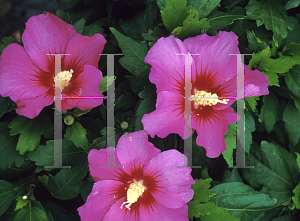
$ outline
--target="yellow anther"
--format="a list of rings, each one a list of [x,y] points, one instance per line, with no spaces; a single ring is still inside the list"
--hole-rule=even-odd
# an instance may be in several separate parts
[[[61,89],[63,89],[67,86],[69,85],[69,81],[70,81],[72,77],[72,73],[74,73],[74,72],[71,68],[70,71],[63,71],[57,74],[56,79],[59,80],[60,80],[61,84]],[[55,81],[55,76],[54,78],[54,83]]]
[[[230,99],[225,99],[219,100],[219,98],[217,94],[216,93],[212,94],[210,93],[212,92],[200,91],[199,91],[195,89],[194,90],[195,95],[190,95],[192,96],[188,99],[194,102],[194,106],[196,110],[199,106],[200,105],[204,106],[208,105],[210,106],[215,105],[219,103],[227,104],[229,100]]]
[[[143,180],[139,180],[138,183],[134,178],[133,181],[129,186],[129,187],[127,191],[127,201],[122,203],[121,208],[120,206],[121,210],[124,204],[126,208],[130,210],[130,206],[137,201],[140,196],[142,196],[143,192],[147,189],[143,184]],[[128,205],[125,205],[126,204]]]

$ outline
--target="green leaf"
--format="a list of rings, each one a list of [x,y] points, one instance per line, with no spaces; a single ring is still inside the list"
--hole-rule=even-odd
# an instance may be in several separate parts
[[[187,7],[186,8],[187,2],[187,0],[166,0],[165,5],[166,6],[160,10],[161,14],[162,20],[166,28],[170,31],[171,31],[175,28],[182,25],[183,20],[188,16]]]
[[[10,37],[4,37],[2,40],[2,44],[0,44],[0,55],[1,55],[4,49],[5,48],[10,44],[14,43],[18,43],[17,40],[9,36]]]
[[[17,196],[17,200],[16,198],[17,202],[16,206],[14,210],[15,211],[20,210],[21,209],[28,204],[29,200],[23,200],[22,197],[24,196],[19,196],[18,198]]]
[[[135,105],[137,101],[137,96],[132,92],[127,90],[125,91],[124,91],[118,99],[115,104],[115,109],[116,111],[121,110],[127,110],[132,107],[135,107]]]
[[[263,100],[264,104],[261,110],[260,119],[263,123],[263,121],[265,122],[266,130],[269,134],[273,129],[277,119],[277,115],[279,106],[279,102],[277,96],[271,91],[269,91],[269,94],[263,97]]]
[[[80,147],[87,151],[88,148],[88,141],[86,137],[86,133],[87,133],[85,128],[83,128],[81,124],[77,121],[76,121],[71,125],[67,126],[65,136],[68,139],[66,140],[71,140],[75,145],[76,147]]]
[[[23,164],[25,157],[20,155],[16,150],[17,143],[18,141],[17,137],[13,137],[9,135],[9,133],[8,122],[0,122],[0,170],[4,170],[11,167],[14,162],[19,166],[22,166],[19,164]]]
[[[85,26],[83,31],[82,35],[87,36],[92,36],[97,33],[102,34],[105,38],[107,34],[103,33],[104,31],[104,29],[102,28],[100,24],[97,24],[100,22],[95,21],[97,22],[92,23],[91,25]]]
[[[233,168],[231,171],[227,170],[224,173],[223,177],[223,181],[222,181],[223,183],[232,182],[239,182],[243,183],[243,180],[239,174],[238,170],[237,168]]]
[[[257,100],[259,100],[259,97],[257,96],[253,96],[255,97],[246,97],[245,99],[248,103],[254,113],[256,110]]]
[[[289,90],[295,95],[295,96],[300,97],[300,65],[296,65],[295,67],[288,72],[285,76],[285,81]]]
[[[15,192],[15,186],[12,184],[4,180],[0,180],[0,217],[9,207],[11,203],[15,198],[16,193]]]
[[[245,151],[247,154],[250,150],[250,146],[252,143],[252,132],[256,131],[255,130],[255,124],[253,116],[247,111],[246,110],[244,114],[245,120]]]
[[[41,209],[35,206],[32,206],[24,208],[18,212],[13,221],[48,221],[47,214]]]
[[[42,112],[35,118],[33,120],[23,116],[18,116],[10,122],[9,126],[10,130],[10,135],[13,136],[19,134],[20,134],[16,149],[18,151],[20,151],[20,154],[23,155],[28,151],[34,151],[39,144],[40,143],[41,135],[49,139],[51,139],[53,135],[53,125],[48,115]]]
[[[14,102],[8,97],[4,97],[0,96],[0,118],[2,117],[4,113],[6,113],[9,108]],[[1,44],[0,46],[1,48]]]
[[[296,156],[296,160],[299,170],[300,173],[300,154],[296,152],[295,151],[297,158]]]
[[[137,109],[135,114],[137,118],[136,117],[135,126],[135,131],[139,130],[143,130],[143,125],[141,121],[141,120],[145,113],[146,114],[147,114],[155,110],[156,98],[157,97],[156,92],[156,87],[153,85],[147,85],[143,91],[139,93],[139,97],[143,99],[144,99],[139,105]]]
[[[262,1],[254,0],[250,0],[247,6],[246,14],[249,15],[257,15],[261,17],[265,26],[267,30],[272,30],[273,32],[273,39],[276,46],[278,46],[278,44],[280,37],[285,38],[287,37],[288,29],[292,30],[293,26],[293,24],[291,20],[288,16],[286,12],[286,11],[281,4],[274,0],[268,0]],[[257,26],[259,26],[259,23],[257,23]]]
[[[202,205],[203,205],[196,201],[192,200],[187,203],[188,205],[188,217],[189,219],[193,219],[193,217],[199,217],[200,215],[209,214],[209,212],[208,212],[204,209]]]
[[[64,138],[62,141],[62,165],[65,166],[74,166],[80,163],[85,162],[87,158],[87,154],[81,148],[75,147],[72,141],[68,141]],[[47,142],[46,140],[46,145],[39,145],[36,150],[37,151],[32,152],[27,155],[28,159],[35,162],[35,165],[40,166],[53,166],[54,164],[54,140],[48,140]],[[58,157],[60,156],[55,156]]]
[[[233,165],[233,149],[236,149],[236,143],[237,139],[236,135],[237,131],[236,127],[236,123],[233,123],[228,125],[228,130],[225,135],[225,139],[226,151],[222,152],[223,157],[226,161],[228,165],[232,167]]]
[[[63,168],[53,177],[50,173],[47,188],[54,198],[61,200],[68,200],[73,199],[78,196],[84,183],[82,180],[85,176],[87,171],[87,163],[83,164],[80,164],[75,166],[70,169],[68,168]]]
[[[300,180],[299,168],[296,163],[296,160],[290,152],[276,144],[269,143],[263,140],[260,148],[256,148],[254,145],[251,147],[252,153],[249,155],[246,154],[246,160],[247,165],[254,166],[254,168],[244,168],[242,171],[242,176],[253,188],[260,189],[262,188],[262,192],[268,194],[272,197],[277,199],[278,203],[284,201],[292,196],[292,191],[297,184]]]
[[[99,85],[99,91],[102,93],[106,91],[107,91],[107,86],[110,86],[116,79],[116,77],[114,76],[109,76],[111,77],[104,76],[102,80]]]
[[[277,201],[276,199],[269,196],[260,192],[255,191],[252,187],[247,185],[240,182],[230,182],[228,183],[224,183],[216,186],[211,189],[212,192],[216,194],[211,200],[211,202],[217,203],[218,206],[221,207],[229,212],[234,216],[244,221],[251,221],[256,218],[265,211],[272,209],[275,205]]]
[[[120,58],[119,61],[121,65],[134,75],[139,76],[147,77],[149,73],[149,69],[147,65],[144,61],[145,57],[148,53],[147,44],[146,42],[141,43],[141,44],[135,41],[130,38],[123,35],[115,29],[114,28],[110,28],[111,32],[113,33],[117,40],[121,49],[124,54],[124,57]]]
[[[238,221],[239,219],[235,217],[230,213],[221,207],[218,207],[216,203],[209,202],[209,203],[202,204],[202,209],[207,212],[203,213],[205,214],[199,216],[201,220],[202,221],[229,221],[227,220],[234,221]]]
[[[187,6],[193,6],[196,10],[200,12],[200,18],[204,18],[208,16],[217,6],[221,1],[222,0],[188,0]]]
[[[295,95],[291,93],[290,96],[294,101],[294,103],[296,107],[299,111],[300,113],[300,97],[296,97]]]
[[[293,202],[298,210],[299,208],[300,210],[300,183],[293,189],[293,193],[296,195],[292,196],[292,198]],[[298,157],[300,155],[297,155],[297,159]]]
[[[74,24],[73,25],[73,26],[75,29],[77,33],[82,34],[84,30],[84,26],[86,22],[87,21],[83,18],[81,19]]]
[[[285,127],[287,134],[288,132],[289,141],[294,145],[296,145],[298,143],[300,135],[299,131],[300,129],[300,115],[298,110],[293,103],[294,102],[290,100],[286,106],[283,113],[283,120],[285,123]]]
[[[249,42],[249,46],[248,47],[249,51],[257,53],[258,52],[266,48],[267,47],[266,42],[263,41],[256,37],[255,33],[253,31],[251,32],[247,30],[246,30],[248,42]]]
[[[188,37],[192,37],[196,36],[200,34],[202,29],[206,29],[207,30],[210,28],[209,23],[207,18],[201,19],[200,21],[200,14],[195,8],[191,7],[188,11],[189,15],[188,16],[183,22],[183,27],[179,27],[175,29],[175,30],[179,32],[178,37],[182,39],[184,39]]]
[[[298,0],[289,0],[284,7],[286,10],[287,10],[298,7],[300,5],[300,1]]]
[[[67,13],[60,9],[57,10],[55,15],[60,18],[67,23],[70,24],[71,22],[69,13]]]
[[[193,201],[194,200],[198,201],[196,202],[204,203],[209,201],[211,196],[212,196],[210,189],[209,189],[211,186],[210,182],[213,180],[210,178],[204,180],[202,179],[195,179],[195,185],[194,183],[191,187],[194,191]]]

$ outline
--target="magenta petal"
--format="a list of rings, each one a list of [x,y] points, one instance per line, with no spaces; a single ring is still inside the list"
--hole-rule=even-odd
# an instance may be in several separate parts
[[[30,99],[46,93],[48,88],[41,86],[39,80],[40,74],[44,73],[39,70],[29,57],[25,51],[23,47],[17,44],[11,44],[4,49],[1,56],[0,63],[0,94],[4,97],[8,96],[14,101],[26,99]]]
[[[56,16],[48,12],[47,13],[31,17],[26,23],[26,27],[24,32],[22,36],[22,40],[26,51],[29,55],[32,60],[41,68],[46,71],[48,70],[47,62],[50,56],[45,55],[51,53],[61,54],[65,53],[69,40],[77,33],[72,25],[68,24]]]
[[[222,152],[226,150],[224,135],[225,135],[228,129],[228,124],[231,124],[237,121],[240,117],[234,111],[232,107],[227,108],[222,110],[218,110],[216,115],[214,117],[210,117],[208,122],[208,120],[204,122],[203,119],[199,122],[198,118],[195,111],[192,116],[194,128],[197,130],[198,138],[197,136],[196,142],[199,146],[203,146],[206,150],[206,155],[211,158],[215,158],[219,156]]]
[[[81,218],[81,221],[101,221],[107,212],[115,201],[113,197],[113,190],[118,188],[122,183],[118,181],[106,180],[104,181],[100,181],[94,184],[92,191],[88,197],[86,203],[82,206],[77,209]]]
[[[124,167],[124,169],[129,175],[132,168],[133,167],[138,165],[133,165],[136,163],[140,164],[141,166],[147,164],[149,160],[161,152],[159,149],[155,148],[153,144],[149,142],[148,141],[148,134],[144,131],[137,131],[128,135],[124,135],[119,139],[116,150],[117,155],[120,162]]]
[[[65,65],[72,63],[74,60],[76,61],[78,66],[87,65],[92,65],[96,68],[98,68],[98,63],[100,56],[99,54],[102,53],[104,46],[106,42],[105,38],[100,34],[96,34],[91,37],[85,36],[79,35],[81,34],[75,34],[68,44],[66,51],[66,53],[70,54],[69,56],[65,56],[65,62],[64,60]]]
[[[121,165],[115,153],[115,148],[113,147],[108,147],[105,149],[101,149],[99,150],[93,149],[89,152],[88,157],[89,167],[91,175],[96,182],[102,180],[118,180],[118,173],[124,169],[120,168],[110,168],[108,162],[109,159],[112,162],[113,157],[111,160],[107,157],[114,156],[114,163],[116,167],[122,166]]]
[[[156,110],[149,114],[145,114],[141,120],[143,124],[144,128],[151,137],[153,137],[156,135],[163,138],[172,133],[176,133],[180,135],[184,139],[190,136],[193,132],[189,125],[185,125],[184,118],[188,119],[188,115],[184,116],[183,114],[184,110],[184,97],[180,94],[168,91],[163,91],[158,93],[157,97]]]
[[[188,207],[185,203],[182,207],[174,209],[168,208],[162,205],[158,202],[156,203],[158,204],[153,211],[150,207],[145,207],[142,203],[140,206],[139,221],[152,221],[156,220],[173,221],[188,221]]]
[[[179,39],[175,39],[174,36],[171,36],[167,38],[160,38],[153,46],[149,51],[145,58],[145,62],[151,65],[152,67],[149,77],[150,81],[156,85],[157,89],[157,93],[164,91],[173,91],[178,93],[181,92],[181,87],[180,85],[184,84],[185,62],[185,54],[188,52],[183,44]],[[195,68],[191,69],[195,71]]]
[[[267,76],[257,70],[252,71],[249,67],[245,65],[245,97],[258,96],[265,95],[269,94],[268,87],[269,84]]]
[[[71,94],[66,96],[71,96],[76,98],[67,98],[63,99],[62,104],[62,110],[70,109],[74,107],[78,107],[79,109],[84,110],[90,109],[98,106],[102,104],[103,100],[103,96],[99,90],[99,84],[102,80],[102,74],[100,70],[91,65],[84,65],[84,71],[73,81],[69,87],[74,87]],[[62,94],[64,98],[67,94]],[[79,96],[82,96],[86,98],[80,98]]]
[[[161,153],[149,161],[144,170],[144,175],[153,176],[157,177],[158,183],[158,190],[151,193],[155,200],[162,204],[164,206],[168,208],[179,208],[192,199],[194,193],[190,186],[195,183],[195,182],[191,176],[191,168],[181,166],[187,166],[187,159],[185,155],[176,150],[169,150]]]
[[[120,208],[123,202],[125,202],[126,198],[121,198],[113,204],[107,213],[106,213],[104,218],[103,221],[139,221],[138,215],[130,211],[126,208],[125,209],[124,205],[122,209]]]
[[[202,76],[208,75],[210,72],[214,79],[214,84],[211,86],[214,87],[226,82],[226,80],[230,79],[236,75],[237,63],[237,56],[228,54],[239,54],[238,43],[237,36],[232,32],[221,31],[215,36],[209,36],[205,34],[200,35],[186,39],[185,39],[183,43],[191,54],[201,54],[199,55],[192,55],[196,65],[197,69],[197,75]]]

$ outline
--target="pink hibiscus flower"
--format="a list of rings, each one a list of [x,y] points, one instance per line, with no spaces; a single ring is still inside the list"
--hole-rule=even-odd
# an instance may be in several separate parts
[[[194,181],[190,174],[192,168],[182,167],[187,165],[187,161],[186,156],[175,149],[162,152],[148,141],[148,134],[144,131],[138,131],[131,134],[122,136],[119,140],[114,154],[116,166],[123,166],[123,168],[99,168],[99,166],[106,166],[107,158],[107,150],[113,154],[114,148],[109,146],[107,149],[91,150],[88,156],[90,171],[93,178],[96,182],[85,204],[77,209],[82,221],[136,221],[140,220],[147,221],[157,220],[188,221],[188,211],[187,202],[191,200],[193,196],[193,190],[190,188]]]
[[[158,136],[163,138],[172,133],[178,134],[184,139],[189,138],[196,129],[198,136],[195,142],[206,149],[207,156],[212,158],[217,157],[226,149],[224,136],[228,129],[228,125],[237,121],[237,115],[230,106],[235,100],[243,97],[243,94],[237,92],[236,78],[237,76],[237,56],[228,54],[239,54],[238,43],[237,36],[232,32],[225,32],[221,31],[218,35],[212,37],[205,34],[190,38],[182,41],[171,36],[167,38],[160,38],[150,50],[144,61],[152,66],[149,78],[152,83],[156,84],[157,90],[157,97],[156,110],[149,114],[145,114],[142,119],[143,127],[151,137]],[[245,65],[245,96],[258,96],[268,94],[268,80],[266,76],[257,70],[253,71]],[[184,86],[185,72],[185,55],[179,55],[188,53],[201,55],[191,55],[192,63],[192,84],[191,97],[187,98],[191,104],[191,113],[185,112],[185,90]],[[202,97],[208,97],[206,100]]]
[[[0,60],[0,95],[4,97],[9,96],[18,106],[16,112],[29,118],[33,118],[37,116],[45,106],[51,105],[54,101],[55,81],[55,56],[45,54],[71,54],[69,55],[62,55],[62,66],[61,71],[57,76],[61,78],[62,86],[62,97],[77,96],[103,96],[99,91],[99,84],[102,80],[102,73],[98,69],[99,53],[101,53],[106,42],[105,38],[100,34],[96,34],[91,37],[84,36],[77,34],[73,26],[65,22],[51,13],[47,13],[32,17],[27,21],[25,30],[22,36],[24,47],[16,43],[8,45],[3,51]],[[62,100],[62,110],[66,110],[75,107],[85,110],[98,106],[103,102],[103,99],[80,99],[66,99]]]

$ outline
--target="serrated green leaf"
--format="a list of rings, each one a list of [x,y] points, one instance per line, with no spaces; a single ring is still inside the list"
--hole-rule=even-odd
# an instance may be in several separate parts
[[[277,199],[278,203],[284,201],[292,196],[292,192],[293,188],[297,185],[300,180],[299,168],[296,163],[296,160],[290,152],[276,144],[269,143],[263,140],[260,148],[253,148],[256,146],[252,146],[252,151],[253,153],[246,155],[246,160],[247,165],[254,166],[254,168],[244,168],[242,171],[242,176],[253,188],[260,189],[263,187],[262,192],[268,194],[272,197]]]
[[[19,196],[18,198],[17,196],[17,200],[16,198],[17,202],[16,206],[14,210],[15,211],[20,210],[21,209],[28,204],[29,200],[24,200],[23,201],[22,196]]]
[[[102,93],[106,91],[107,91],[107,86],[110,86],[116,79],[116,77],[114,76],[109,76],[111,77],[104,76],[102,80],[99,85],[99,91]]]
[[[20,134],[16,149],[18,151],[20,151],[20,154],[23,155],[28,151],[29,152],[34,151],[39,144],[40,143],[41,135],[49,139],[51,139],[53,135],[53,125],[48,115],[42,112],[36,117],[37,118],[31,119],[27,118],[23,116],[18,116],[10,122],[9,126],[10,130],[10,135],[13,136],[19,134]]]
[[[292,196],[292,198],[293,202],[298,210],[299,208],[300,210],[300,183],[293,189],[293,193],[296,195]],[[297,155],[297,159],[298,157],[300,155]]]
[[[67,23],[70,24],[71,22],[69,13],[67,13],[60,9],[57,10],[55,15]]]
[[[230,213],[221,207],[218,207],[216,203],[208,202],[210,203],[206,203],[202,204],[202,208],[205,212],[206,210],[205,214],[199,216],[201,220],[202,221],[229,221],[227,220],[234,221],[238,221],[240,220],[236,217],[235,217]]]
[[[13,221],[48,221],[47,214],[41,209],[35,206],[30,206],[32,207],[28,207],[24,208],[18,212]]]
[[[283,113],[283,120],[285,123],[285,127],[287,134],[288,132],[289,141],[294,145],[296,145],[298,143],[300,135],[299,131],[300,129],[300,115],[298,110],[293,103],[294,102],[290,100],[286,106]]]
[[[153,85],[147,85],[143,91],[139,93],[139,97],[143,99],[144,99],[139,105],[137,109],[135,114],[137,118],[136,117],[135,126],[135,131],[139,130],[143,130],[143,125],[141,121],[141,120],[145,113],[146,114],[147,114],[155,110],[156,98],[157,97],[156,92],[156,87]]]
[[[164,24],[169,31],[171,31],[175,28],[182,25],[183,20],[188,16],[187,9],[186,4],[187,6],[187,0],[166,0],[165,5],[166,6],[160,10],[161,14],[162,20]]]
[[[193,201],[194,200],[195,200],[201,203],[208,202],[210,199],[211,193],[209,187],[210,189],[211,185],[210,183],[212,180],[213,179],[209,178],[204,180],[200,179],[195,179],[195,185],[194,183],[191,187],[194,191]]]
[[[296,107],[299,111],[300,113],[300,97],[296,97],[295,95],[291,93],[290,96],[294,101],[294,103]]]
[[[236,143],[237,139],[236,135],[237,135],[236,123],[233,123],[228,125],[228,130],[225,135],[225,139],[226,151],[222,152],[223,157],[226,161],[228,165],[232,167],[233,165],[233,149],[236,149]]]
[[[149,69],[147,65],[144,61],[145,57],[148,53],[147,44],[146,42],[141,43],[141,44],[135,41],[130,38],[125,36],[113,28],[110,28],[111,32],[113,33],[117,40],[121,49],[124,54],[124,57],[120,58],[119,61],[121,65],[134,75],[138,76],[147,77],[148,74],[150,69]]]
[[[4,180],[0,180],[0,217],[9,207],[12,201],[14,200],[15,196],[15,186],[12,184]]]
[[[277,201],[276,199],[269,196],[260,192],[255,191],[252,187],[247,185],[240,182],[228,182],[230,183],[225,183],[215,186],[210,190],[216,194],[213,198],[212,196],[211,202],[217,203],[218,206],[221,207],[229,212],[235,217],[239,218],[240,220],[247,221],[251,221],[256,218],[265,211],[266,211],[274,207]]]
[[[200,12],[200,18],[204,18],[208,16],[217,6],[221,1],[222,0],[188,0],[187,5],[189,6],[193,6],[196,10]]]
[[[295,67],[288,72],[285,76],[285,81],[289,90],[295,95],[295,96],[300,97],[300,65],[296,65]]]
[[[17,137],[11,136],[9,134],[8,122],[0,122],[0,170],[4,170],[11,167],[14,162],[19,166],[21,166],[18,164],[23,164],[25,157],[20,155],[16,150],[18,139]]]
[[[81,164],[74,166],[76,167],[68,168],[63,168],[53,177],[50,173],[47,188],[54,198],[61,200],[69,200],[74,198],[78,196],[84,183],[82,180],[85,176],[87,171],[87,163],[83,164]]]
[[[248,48],[251,52],[255,52],[256,53],[266,48],[267,46],[266,42],[263,41],[256,37],[255,33],[253,31],[251,32],[247,30],[246,29],[247,37],[249,44]]]
[[[259,100],[259,97],[257,96],[253,96],[255,97],[246,97],[245,99],[248,103],[254,113],[256,110],[257,100]]]
[[[210,28],[209,23],[207,18],[204,18],[200,20],[200,14],[196,9],[192,7],[193,8],[189,8],[188,12],[189,14],[187,18],[183,20],[183,26],[181,27],[177,27],[176,30],[179,31],[178,37],[182,39],[184,39],[188,37],[192,37],[196,36],[200,34],[202,29],[206,29],[207,30]]]
[[[273,39],[275,43],[276,46],[278,46],[279,39],[280,37],[285,38],[287,37],[288,29],[292,30],[293,26],[293,24],[291,20],[288,16],[285,10],[282,5],[280,5],[277,1],[273,0],[266,0],[262,1],[254,0],[250,0],[247,6],[246,14],[249,15],[256,15],[261,17],[265,26],[267,30],[272,30],[273,32]],[[257,26],[259,26],[259,22]]]
[[[279,102],[277,97],[271,90],[268,95],[264,96],[263,99],[264,104],[261,110],[260,119],[260,120],[265,122],[266,130],[269,134],[273,129],[277,119],[277,115],[279,106]]]
[[[64,138],[62,141],[62,155],[61,153],[62,161],[62,165],[67,166],[74,166],[87,160],[87,154],[81,148],[75,147],[72,141],[68,141]],[[46,145],[39,145],[36,150],[37,151],[32,152],[27,155],[28,159],[35,162],[35,165],[40,166],[53,166],[54,164],[54,140],[48,140],[47,142],[46,140]],[[55,157],[59,157],[61,156],[57,156]]]
[[[244,114],[245,118],[245,151],[247,154],[250,150],[250,146],[252,143],[252,132],[256,131],[255,130],[255,124],[253,116],[247,111],[246,110]]]
[[[77,33],[82,34],[84,30],[84,26],[86,22],[87,21],[83,18],[81,19],[74,24],[73,25],[73,26],[75,29]]]
[[[188,218],[191,219],[194,217],[199,217],[201,215],[208,214],[210,213],[206,211],[199,202],[192,200],[187,203],[188,205]]]
[[[80,147],[86,150],[88,149],[88,145],[89,145],[88,141],[86,137],[86,129],[82,127],[82,125],[77,121],[76,121],[71,125],[67,126],[65,135],[66,139],[71,140],[74,144],[76,147]]]

